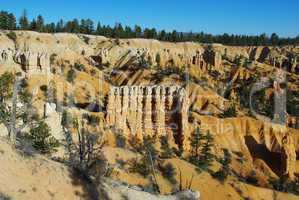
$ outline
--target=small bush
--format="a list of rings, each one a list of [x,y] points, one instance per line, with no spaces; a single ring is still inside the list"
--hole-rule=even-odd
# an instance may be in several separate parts
[[[68,82],[73,83],[76,77],[76,73],[74,69],[70,69],[67,74],[67,80]]]
[[[224,158],[220,159],[219,161],[222,165],[221,169],[216,172],[212,174],[213,177],[217,179],[222,183],[224,182],[230,173],[230,169],[229,166],[231,162],[231,155],[227,149],[223,149],[224,153]]]
[[[223,169],[221,169],[211,175],[222,183],[224,183],[224,182],[226,179],[228,175],[228,172],[222,168]]]
[[[245,178],[246,182],[253,185],[257,185],[258,183],[258,179],[257,181],[256,175],[254,171],[253,170],[249,176]]]
[[[167,179],[172,183],[175,184],[177,182],[175,178],[176,172],[174,167],[171,163],[167,163],[167,164],[163,166],[159,166],[161,167],[159,168],[161,172],[163,177]]]
[[[17,37],[16,33],[12,31],[11,31],[5,35],[10,39],[14,41],[16,41]]]
[[[225,110],[221,116],[223,118],[236,117],[237,115],[237,113],[235,105],[233,105],[230,107],[226,110]]]
[[[164,136],[164,135],[160,137],[161,151],[161,155],[159,156],[163,159],[171,158],[173,156],[173,152],[171,147],[170,146],[168,140],[169,142],[169,140],[168,136]]]
[[[47,85],[43,85],[41,86],[40,87],[41,91],[46,92],[48,91],[48,89]]]
[[[287,176],[283,176],[278,179],[271,178],[270,177],[269,182],[275,190],[283,192],[293,193],[297,195],[299,194],[299,183],[296,181],[294,181],[290,180]]]
[[[137,173],[143,176],[143,177],[147,177],[150,173],[150,166],[149,162],[146,157],[143,157],[143,158],[139,160],[135,159],[130,160],[130,164],[129,171],[133,173]]]
[[[79,71],[85,71],[86,70],[84,65],[80,63],[75,62],[77,63],[74,64],[74,68]]]
[[[34,148],[42,153],[49,153],[56,149],[55,148],[59,146],[59,142],[52,136],[51,135],[50,131],[51,131],[49,126],[43,121],[39,121],[35,126],[30,129],[29,134],[27,137],[31,141]]]
[[[129,138],[128,137],[128,142],[132,148],[132,151],[141,153],[143,151],[143,147],[140,140],[139,140],[137,136],[136,138],[136,135],[131,134]]]
[[[116,146],[120,148],[126,148],[126,137],[122,134],[116,134],[115,136],[116,142]]]

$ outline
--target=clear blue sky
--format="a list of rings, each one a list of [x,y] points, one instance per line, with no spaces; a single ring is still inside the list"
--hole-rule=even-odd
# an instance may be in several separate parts
[[[154,27],[159,30],[163,29],[190,32],[188,31],[198,32],[202,31],[214,34],[230,33],[239,34],[247,34],[254,35],[264,33],[270,34],[275,32],[282,36],[295,36],[299,35],[299,0],[0,0],[0,10],[4,10],[12,12],[19,17],[23,9],[27,10],[30,19],[41,13],[47,22],[55,22],[62,18],[68,20],[75,18],[90,18],[103,24],[113,25],[117,22],[132,26],[138,24],[144,27]]]

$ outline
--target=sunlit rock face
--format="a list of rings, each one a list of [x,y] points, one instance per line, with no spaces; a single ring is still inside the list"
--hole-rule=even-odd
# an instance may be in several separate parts
[[[174,134],[176,139],[176,142],[181,144],[183,136],[187,128],[188,114],[187,116],[188,106],[188,99],[184,88],[177,86],[124,86],[122,87],[112,87],[108,96],[107,119],[108,125],[115,126],[120,129],[123,130],[124,134],[135,134],[142,137],[142,135],[152,135]]]

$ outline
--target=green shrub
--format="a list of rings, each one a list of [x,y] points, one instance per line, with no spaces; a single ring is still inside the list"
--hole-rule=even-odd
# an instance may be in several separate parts
[[[67,81],[71,83],[73,83],[76,77],[76,71],[74,69],[70,69],[67,74]]]
[[[115,134],[116,144],[117,147],[122,148],[126,148],[126,138],[123,134],[119,133],[117,134]]]
[[[31,128],[28,135],[27,134],[27,138],[31,141],[34,148],[42,153],[49,153],[56,149],[55,148],[59,146],[59,142],[52,136],[51,135],[50,131],[51,131],[49,126],[43,121],[39,121],[35,126]]]
[[[253,185],[257,185],[258,183],[258,181],[256,177],[256,174],[253,170],[248,177],[247,175],[246,179],[245,177],[246,182]]]
[[[295,193],[293,194],[299,195],[299,183],[297,181],[293,181],[288,178],[288,177],[284,175],[277,179],[271,178],[269,179],[269,183],[272,185],[273,189],[277,190],[278,191],[290,193]]]
[[[80,63],[75,62],[77,63],[74,64],[74,68],[79,71],[85,71],[86,70],[84,65]]]
[[[237,115],[237,113],[235,105],[230,106],[227,110],[225,110],[221,116],[223,118],[236,117]]]
[[[130,163],[129,171],[133,173],[137,173],[143,176],[143,177],[147,177],[150,174],[151,170],[150,172],[150,167],[149,160],[145,157],[143,157],[143,158],[139,160],[135,159],[130,160],[129,165]]]
[[[229,165],[231,162],[231,155],[228,150],[229,149],[223,149],[224,153],[224,157],[218,161],[222,164],[222,165],[221,169],[216,172],[212,174],[213,177],[217,179],[222,183],[224,182],[230,173],[230,170]]]
[[[143,144],[142,148],[143,148],[142,152],[144,155],[144,156],[148,157],[150,153],[150,157],[151,156],[153,161],[155,162],[157,160],[158,156],[158,152],[155,147],[156,139],[156,137],[149,136],[145,136],[143,139]]]
[[[17,37],[16,33],[12,31],[11,31],[5,35],[10,39],[14,41],[16,41]]]
[[[8,72],[6,72],[0,76],[0,101],[2,104],[4,100],[11,97],[12,95],[12,91],[14,80],[15,78],[13,74]]]
[[[201,133],[201,131],[199,127],[197,127],[189,139],[190,145],[191,146],[190,151],[190,155],[188,159],[190,163],[191,163],[202,169],[206,170],[210,166],[213,161],[215,157],[212,152],[212,149],[214,145],[214,136],[208,131],[205,135]]]
[[[169,140],[168,136],[164,135],[160,137],[161,150],[161,154],[160,157],[164,159],[171,158],[173,156],[173,152],[170,146],[168,140],[169,142]]]
[[[141,142],[137,136],[132,134],[131,134],[128,139],[128,142],[132,148],[132,150],[135,152],[139,152],[140,154],[143,150],[144,149]]]
[[[48,91],[48,89],[47,85],[43,85],[41,86],[40,87],[41,91],[46,92]]]
[[[211,175],[222,183],[225,181],[228,175],[228,172],[222,168],[216,172]]]
[[[172,183],[175,184],[177,182],[175,178],[176,172],[174,166],[170,163],[165,164],[164,166],[160,166],[159,170],[161,171],[163,177],[167,179]]]

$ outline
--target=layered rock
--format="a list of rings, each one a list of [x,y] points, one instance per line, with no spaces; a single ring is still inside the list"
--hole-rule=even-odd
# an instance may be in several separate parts
[[[108,125],[115,126],[123,131],[126,135],[131,134],[140,136],[143,135],[163,135],[167,133],[174,135],[178,143],[182,144],[184,142],[180,139],[186,133],[188,128],[187,124],[188,120],[188,104],[189,104],[185,89],[177,86],[123,86],[121,87],[112,87],[108,96],[107,114],[106,119]]]
[[[258,159],[264,160],[269,167],[279,176],[288,175],[293,179],[295,173],[298,173],[296,166],[298,162],[298,153],[299,145],[298,130],[288,128],[282,125],[264,122],[247,117],[237,118],[221,119],[213,117],[194,115],[197,120],[201,122],[201,127],[204,132],[208,130],[215,135],[215,154],[221,153],[223,147],[229,149],[233,152],[241,152],[248,158],[253,160]]]
[[[38,71],[39,72],[45,72],[49,71],[50,67],[50,56],[45,52],[35,52],[24,50],[13,50],[9,48],[7,49],[0,49],[0,63],[7,64],[5,65],[10,65],[19,64],[24,71],[30,73]]]

